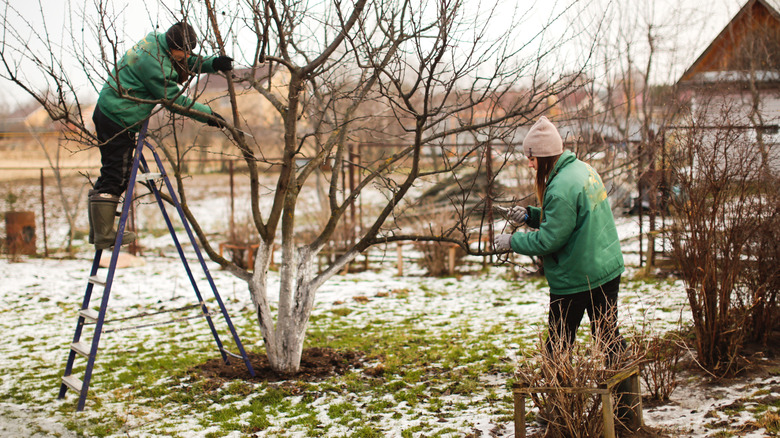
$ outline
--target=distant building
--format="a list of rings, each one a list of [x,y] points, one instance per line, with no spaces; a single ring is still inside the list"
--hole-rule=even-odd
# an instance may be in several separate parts
[[[687,69],[678,82],[681,92],[690,102],[692,116],[699,126],[714,129],[727,127],[733,129],[745,129],[756,143],[768,152],[772,169],[780,169],[780,0],[749,0],[692,65]]]

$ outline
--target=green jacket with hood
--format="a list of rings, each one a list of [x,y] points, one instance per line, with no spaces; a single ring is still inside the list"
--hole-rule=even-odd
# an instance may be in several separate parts
[[[564,151],[551,172],[544,195],[543,208],[529,207],[527,225],[538,230],[530,232],[517,232],[512,235],[510,242],[512,250],[521,254],[543,257],[544,271],[552,293],[562,295],[584,292],[612,280],[624,272],[624,262],[613,216],[601,178],[591,166],[577,159],[571,151]]]
[[[165,33],[151,32],[134,46],[123,56],[103,87],[100,93],[97,104],[103,114],[120,126],[129,128],[133,132],[138,132],[142,121],[150,116],[156,103],[144,103],[131,100],[121,96],[131,96],[135,98],[153,101],[165,99],[183,108],[167,106],[171,110],[205,123],[208,119],[203,116],[193,114],[187,110],[194,110],[209,114],[214,112],[207,106],[196,102],[183,94],[177,82],[180,78],[174,66],[166,40]],[[190,72],[199,73],[215,73],[212,64],[215,57],[202,58],[198,56],[189,56],[187,62]]]

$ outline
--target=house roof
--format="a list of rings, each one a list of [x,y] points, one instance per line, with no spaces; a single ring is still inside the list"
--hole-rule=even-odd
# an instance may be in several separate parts
[[[730,63],[742,48],[742,43],[752,35],[764,35],[769,28],[780,30],[780,0],[748,0],[745,4],[694,63],[687,69],[678,82],[680,83],[711,82],[714,78],[723,79],[722,75],[712,73],[730,71]],[[730,79],[736,79],[731,74]]]

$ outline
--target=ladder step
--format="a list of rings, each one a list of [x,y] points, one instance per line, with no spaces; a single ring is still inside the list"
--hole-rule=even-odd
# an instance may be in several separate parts
[[[105,286],[106,284],[106,279],[100,277],[96,275],[92,276],[90,276],[88,280],[89,282],[100,286]]]
[[[64,376],[61,381],[67,386],[75,391],[80,392],[81,392],[82,386],[82,381],[76,377],[72,375],[68,376]]]
[[[237,359],[243,359],[243,357],[237,354],[231,352],[223,348],[223,349],[220,350],[225,353],[227,355]]]
[[[136,177],[136,182],[153,181],[159,179],[162,177],[162,173],[141,173],[139,172]]]
[[[88,358],[90,354],[90,352],[91,346],[85,343],[81,342],[76,342],[71,344],[71,349],[81,355]]]
[[[92,322],[96,322],[98,318],[99,314],[98,311],[91,309],[82,309],[79,311],[79,315]]]

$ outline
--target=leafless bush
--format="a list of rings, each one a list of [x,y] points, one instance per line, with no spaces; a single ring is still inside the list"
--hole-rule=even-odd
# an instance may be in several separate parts
[[[540,355],[533,359],[521,362],[516,372],[516,378],[522,385],[541,389],[531,394],[532,403],[538,408],[538,417],[547,425],[543,436],[548,438],[559,437],[573,438],[602,436],[604,427],[601,396],[586,390],[596,388],[614,376],[624,364],[637,362],[639,355],[636,349],[631,348],[623,352],[619,361],[609,361],[607,343],[597,334],[587,342],[576,343],[572,348],[566,348],[563,342],[554,342],[549,353]],[[613,415],[618,418],[621,411],[632,406],[625,406],[615,403]],[[613,400],[621,400],[617,392],[621,384],[613,388]],[[545,342],[541,341],[542,351],[546,351]]]
[[[465,255],[465,251],[459,247],[454,247],[452,244],[439,242],[419,242],[416,246],[421,253],[421,257],[416,261],[419,265],[427,270],[428,275],[438,277],[449,275],[450,257],[454,257],[453,266],[459,266],[462,260]]]
[[[238,266],[244,269],[253,269],[252,262],[256,255],[257,248],[255,245],[259,243],[259,239],[256,234],[252,233],[253,227],[250,216],[243,216],[233,224],[233,228],[229,232],[230,240],[227,247],[229,259]]]
[[[771,312],[777,308],[777,211],[777,181],[770,182],[762,164],[762,154],[750,130],[725,124],[717,129],[693,126],[676,132],[676,155],[670,161],[680,194],[673,202],[673,224],[670,235],[678,267],[686,284],[696,337],[695,344],[699,361],[705,368],[720,374],[730,374],[739,370],[739,351],[746,340],[761,335],[751,330],[765,329],[775,316]],[[765,266],[764,257],[770,264]]]
[[[643,336],[636,339],[644,353],[644,357],[641,377],[652,399],[662,401],[668,400],[671,395],[678,385],[678,379],[679,363],[687,350],[680,348],[681,341],[673,332],[663,335],[654,334]]]
[[[744,264],[744,270],[741,277],[744,284],[744,296],[739,296],[742,306],[749,307],[750,311],[748,323],[746,329],[748,333],[747,338],[752,341],[766,343],[768,335],[780,324],[780,182],[777,177],[767,177],[771,180],[761,186],[760,191],[765,202],[760,205],[761,210],[750,213],[761,218],[748,244],[748,256]]]
[[[416,249],[420,251],[420,256],[416,262],[420,267],[425,268],[429,276],[441,277],[449,274],[449,265],[456,267],[460,265],[465,254],[463,249],[447,242],[435,241],[420,241],[415,244]],[[424,230],[431,236],[441,236],[455,232],[455,219],[448,215],[439,213],[430,203],[424,203],[426,213],[409,218],[413,228]],[[450,261],[450,256],[455,259]]]

